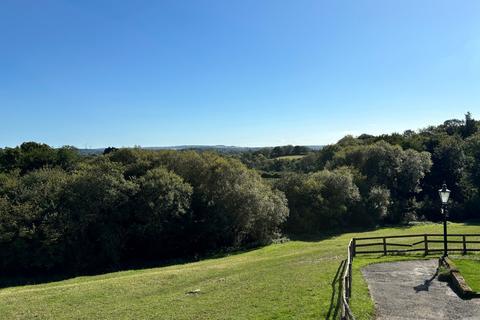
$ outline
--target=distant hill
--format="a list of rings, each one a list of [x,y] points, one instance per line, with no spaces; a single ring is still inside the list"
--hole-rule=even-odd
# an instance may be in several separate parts
[[[255,151],[267,148],[274,148],[272,147],[240,147],[236,146],[214,145],[181,145],[177,146],[151,147],[141,147],[141,149],[150,150],[196,150],[205,151],[209,150],[216,151],[222,153],[237,153]],[[78,149],[81,154],[85,155],[89,155],[102,154],[105,148],[97,148],[87,149]],[[310,145],[306,147],[314,151],[319,150],[324,146],[318,145]]]

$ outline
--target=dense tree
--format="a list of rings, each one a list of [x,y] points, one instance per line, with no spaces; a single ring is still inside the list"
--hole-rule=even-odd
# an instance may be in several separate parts
[[[0,237],[3,248],[2,252],[7,256],[3,261],[3,268],[13,270],[26,270],[49,269],[63,262],[65,225],[63,223],[60,208],[60,194],[68,180],[67,174],[62,169],[41,169],[29,173],[19,179],[18,184],[4,183],[0,191],[3,195],[3,204],[0,209]],[[22,260],[22,264],[17,263]]]
[[[21,154],[20,163],[18,164],[22,171],[27,172],[32,170],[41,168],[46,165],[55,163],[56,157],[56,153],[54,149],[49,146],[45,144],[40,144],[33,142],[24,143],[20,146]]]
[[[68,171],[73,170],[79,162],[80,160],[80,156],[77,149],[75,147],[69,146],[64,146],[56,150],[56,155],[55,164]]]
[[[59,166],[67,170],[72,170],[79,160],[79,155],[77,149],[69,146],[65,146],[61,148],[55,149],[45,144],[41,144],[33,142],[27,142],[16,148],[5,148],[4,150],[0,150],[0,171],[8,172],[18,168],[23,173],[42,168],[46,166]]]
[[[186,251],[185,245],[189,242],[182,238],[187,234],[191,216],[190,207],[193,188],[176,174],[160,167],[149,171],[137,181],[139,188],[133,199],[134,206],[128,250],[128,257],[155,258],[159,256],[173,256]]]
[[[268,241],[279,231],[278,226],[288,217],[288,208],[282,195],[276,192],[254,171],[248,169],[237,160],[224,158],[212,153],[199,153],[186,152],[180,153],[166,152],[159,154],[158,161],[181,176],[194,187],[195,192],[192,201],[192,206],[196,222],[197,234],[202,237],[196,241],[199,245],[215,246],[236,246],[251,243],[264,243]]]
[[[108,266],[114,266],[120,262],[122,250],[125,244],[125,229],[129,223],[127,210],[130,196],[136,192],[136,185],[124,179],[122,167],[105,159],[99,158],[92,162],[83,164],[73,175],[63,190],[61,204],[67,231],[65,243],[69,250],[66,254],[67,264],[72,268],[77,268],[81,270],[95,268],[95,265]],[[92,260],[86,258],[94,254],[96,258]]]
[[[466,163],[468,167],[469,174],[469,178],[470,178],[475,187],[480,188],[480,132],[466,139],[465,147],[466,159]]]
[[[280,234],[280,227],[289,214],[285,196],[262,179],[258,173],[246,167],[239,161],[208,152],[147,151],[139,149],[125,149],[113,150],[105,155],[80,159],[74,149],[68,148],[55,149],[35,144],[26,144],[22,147],[12,149],[18,156],[6,172],[0,174],[0,270],[23,272],[58,270],[80,272],[113,267],[129,262],[147,259],[155,260],[193,256],[230,247],[242,247],[267,243]],[[46,151],[51,152],[52,157],[44,155]],[[44,167],[35,169],[42,162]]]
[[[387,188],[378,186],[373,186],[369,191],[366,203],[366,211],[362,217],[364,219],[368,219],[362,224],[370,225],[374,225],[380,221],[384,220],[388,216],[389,212],[390,200],[390,192]]]
[[[331,171],[325,170],[309,174],[291,174],[286,176],[277,183],[277,187],[284,192],[289,202],[290,212],[290,217],[286,224],[287,231],[297,233],[317,233],[320,231],[331,230],[345,226],[348,222],[350,218],[351,210],[360,199],[360,195],[357,187],[353,181],[353,176],[347,168],[340,169]]]
[[[336,153],[341,149],[340,145],[334,144],[336,145],[328,145],[324,147],[319,151],[314,153],[310,153],[298,161],[297,167],[298,171],[305,172],[311,172],[316,171],[323,170],[326,166],[333,158]]]
[[[16,148],[6,148],[2,150],[0,150],[0,171],[9,172],[13,170],[18,168],[21,160],[21,152],[19,148],[18,147]]]
[[[118,150],[118,148],[114,147],[108,147],[104,149],[103,153],[104,155],[108,154],[112,152],[114,152]]]
[[[465,199],[464,218],[476,219],[480,219],[480,213],[478,209],[480,205],[480,133],[476,133],[465,140],[465,143],[466,168],[464,177],[460,184]]]
[[[464,143],[460,136],[456,135],[450,136],[442,133],[429,139],[428,147],[431,151],[433,165],[430,173],[427,174],[423,182],[423,195],[429,205],[423,207],[423,214],[429,219],[437,220],[441,218],[440,213],[440,205],[438,201],[430,201],[438,198],[438,190],[444,182],[452,191],[451,200],[455,209],[451,211],[452,217],[461,216],[463,212],[457,208],[458,204],[464,202],[466,196],[462,187],[462,182],[465,178],[466,157],[464,151]]]
[[[476,133],[478,129],[476,122],[472,117],[471,113],[470,112],[467,112],[466,116],[465,114],[465,122],[461,132],[463,138],[467,138]]]

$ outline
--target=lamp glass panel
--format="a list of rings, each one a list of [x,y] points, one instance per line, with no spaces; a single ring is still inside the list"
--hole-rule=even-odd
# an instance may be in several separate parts
[[[447,203],[449,199],[450,194],[450,190],[446,189],[448,190],[441,190],[443,189],[439,190],[439,193],[442,203]]]

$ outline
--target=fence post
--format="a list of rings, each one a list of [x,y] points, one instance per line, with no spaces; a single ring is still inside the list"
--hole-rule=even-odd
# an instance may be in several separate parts
[[[467,253],[466,241],[466,237],[467,236],[463,235],[463,255],[466,255]]]
[[[428,237],[425,233],[424,238],[424,243],[425,251],[425,255],[426,257],[429,253],[428,241]]]
[[[350,261],[349,270],[349,278],[348,276],[349,284],[349,288],[348,301],[350,301],[352,289],[352,264]]]
[[[351,253],[352,257],[355,257],[356,255],[356,240],[354,237],[352,240],[352,248]]]
[[[383,237],[383,247],[384,255],[387,255],[387,248],[386,237]]]
[[[350,301],[351,294],[352,280],[352,272],[353,250],[353,241],[350,246],[350,255],[347,267],[348,269],[348,301]]]

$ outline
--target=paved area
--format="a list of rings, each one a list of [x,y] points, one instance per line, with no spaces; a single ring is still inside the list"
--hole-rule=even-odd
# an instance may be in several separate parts
[[[409,319],[436,320],[449,319],[480,320],[480,299],[462,300],[448,287],[447,283],[438,281],[435,276],[439,260],[423,260],[421,261],[407,261],[391,263],[383,263],[370,265],[364,268],[362,272],[368,284],[369,289],[376,306],[377,320],[392,320]]]

